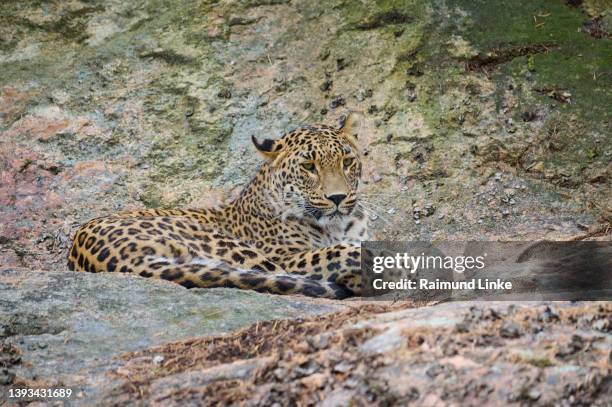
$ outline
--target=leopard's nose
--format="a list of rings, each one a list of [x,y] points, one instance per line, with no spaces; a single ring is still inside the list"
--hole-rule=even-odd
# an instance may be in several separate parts
[[[341,202],[345,199],[347,195],[345,194],[336,194],[332,195],[326,196],[326,198],[335,203],[336,206],[339,206]]]

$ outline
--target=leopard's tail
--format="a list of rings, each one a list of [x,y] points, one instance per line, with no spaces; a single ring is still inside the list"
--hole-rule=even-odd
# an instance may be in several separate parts
[[[162,258],[154,258],[145,256],[144,262],[147,266],[147,272],[138,274],[147,277],[155,277],[172,281],[189,288],[199,287],[204,288],[211,288],[220,287],[244,289],[283,295],[290,294],[299,294],[311,297],[342,299],[355,295],[351,290],[335,282],[324,280],[315,280],[299,274],[292,274],[281,272],[267,272],[257,268],[245,269],[238,268],[223,261],[215,259],[194,258],[178,264],[174,259]]]
[[[338,299],[343,299],[355,295],[347,288],[334,282],[326,281],[317,281],[301,275],[295,274],[287,274],[263,272],[258,270],[248,270],[232,269],[222,271],[218,280],[214,282],[208,281],[204,282],[204,286],[200,283],[199,287],[232,287],[276,294],[299,294],[311,297]]]
[[[311,297],[342,299],[355,295],[352,291],[342,285],[330,281],[316,280],[297,274],[291,274],[279,272],[266,272],[255,269],[241,269],[235,268],[222,261],[200,259],[178,263],[175,259],[144,256],[141,263],[136,266],[135,265],[108,268],[103,266],[93,267],[87,267],[89,260],[83,265],[83,258],[78,261],[69,261],[69,270],[94,272],[103,271],[116,271],[137,274],[143,277],[159,278],[177,283],[189,288],[216,288],[220,287],[245,289],[282,295],[291,294],[299,294]]]

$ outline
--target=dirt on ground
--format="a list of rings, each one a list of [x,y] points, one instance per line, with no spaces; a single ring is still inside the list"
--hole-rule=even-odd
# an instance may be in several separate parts
[[[458,314],[448,307],[447,317],[461,315],[455,323],[406,321],[416,309],[414,303],[356,305],[347,310],[314,318],[261,322],[231,334],[176,342],[125,355],[125,364],[113,373],[125,382],[107,401],[121,406],[139,402],[149,405],[207,404],[284,405],[442,405],[505,404],[509,403],[547,405],[606,405],[612,395],[610,332],[612,328],[612,305],[608,303],[569,304],[565,303],[525,306],[477,304],[459,308]]]

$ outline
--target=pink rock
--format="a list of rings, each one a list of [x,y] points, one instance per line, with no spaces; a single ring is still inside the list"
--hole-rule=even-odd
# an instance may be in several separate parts
[[[57,106],[52,105],[38,108],[31,113],[15,122],[7,131],[0,133],[0,138],[8,138],[25,137],[35,139],[41,141],[47,141],[58,135],[65,134],[74,134],[78,139],[100,135],[104,131],[89,118],[80,116],[74,117]]]
[[[5,87],[0,90],[0,120],[7,123],[13,120],[21,114],[22,114],[28,100],[31,95],[29,92],[24,91],[11,87]]]

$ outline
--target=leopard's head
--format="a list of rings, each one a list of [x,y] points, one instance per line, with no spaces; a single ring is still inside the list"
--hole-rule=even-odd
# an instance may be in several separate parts
[[[278,140],[267,139],[260,141],[253,136],[255,147],[269,160],[268,173],[273,202],[280,214],[294,216],[301,218],[312,218],[320,222],[333,218],[346,216],[350,214],[358,203],[357,191],[361,174],[361,162],[357,145],[357,117],[353,114],[347,117],[342,126],[338,128],[322,125],[303,127],[286,134]]]

